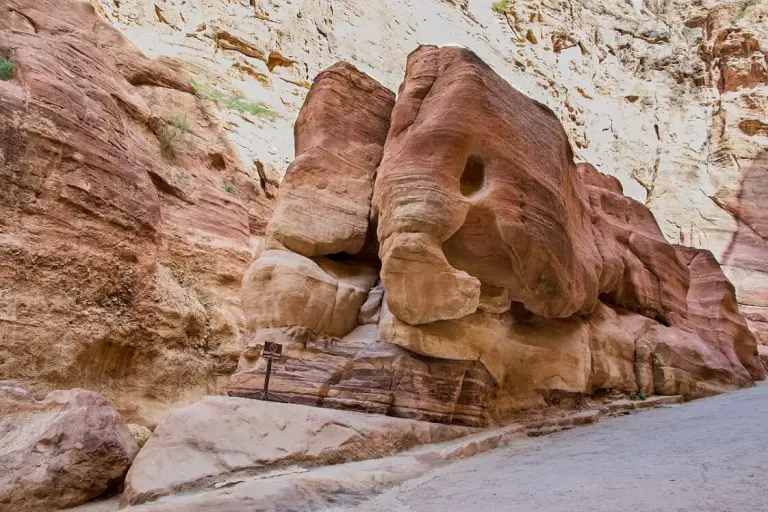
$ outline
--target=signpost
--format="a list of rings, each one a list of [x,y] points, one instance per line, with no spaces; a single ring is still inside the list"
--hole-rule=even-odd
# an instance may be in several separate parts
[[[281,402],[286,402],[286,401],[268,391],[268,389],[273,360],[279,360],[281,357],[283,345],[281,344],[266,341],[262,353],[262,357],[267,360],[267,366],[265,376],[263,390],[247,397],[250,398],[265,400],[265,401],[274,400]]]

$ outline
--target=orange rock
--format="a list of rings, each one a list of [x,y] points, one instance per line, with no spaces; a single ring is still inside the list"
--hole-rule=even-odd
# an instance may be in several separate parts
[[[576,171],[570,146],[561,124],[549,109],[517,92],[469,50],[455,47],[437,48],[424,45],[409,55],[407,70],[393,115],[373,198],[379,215],[378,232],[383,281],[390,310],[399,318],[413,325],[458,318],[474,312],[480,303],[481,284],[508,290],[510,300],[523,303],[528,310],[545,317],[558,318],[591,311],[596,302],[601,261],[591,234],[588,205]]]
[[[308,257],[338,253],[357,254],[363,247],[367,234],[374,177],[382,155],[383,146],[389,126],[390,113],[394,105],[394,95],[370,77],[346,63],[339,63],[318,74],[295,124],[295,138],[296,158],[287,171],[279,192],[277,206],[268,228],[268,234],[288,249]]]
[[[261,236],[272,206],[258,180],[252,180],[190,85],[188,74],[172,62],[148,59],[96,13],[90,3],[65,0],[11,0],[5,3],[0,21],[0,54],[11,57],[15,65],[13,81],[0,81],[0,262],[0,311],[4,319],[0,355],[0,378],[21,378],[42,391],[54,388],[85,387],[103,392],[130,421],[151,425],[168,403],[194,399],[221,386],[219,375],[234,372],[240,350],[238,342],[245,325],[240,299],[240,281],[251,259],[251,238]],[[168,138],[173,122],[180,126]]]

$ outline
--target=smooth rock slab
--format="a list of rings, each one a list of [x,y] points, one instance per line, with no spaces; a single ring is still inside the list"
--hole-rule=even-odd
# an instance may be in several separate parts
[[[171,411],[165,422],[158,427],[128,472],[122,504],[138,504],[176,492],[212,488],[217,482],[237,476],[251,475],[267,469],[290,465],[318,466],[385,457],[420,444],[441,442],[474,432],[472,428],[444,425],[375,415],[237,398],[208,396],[194,404]]]

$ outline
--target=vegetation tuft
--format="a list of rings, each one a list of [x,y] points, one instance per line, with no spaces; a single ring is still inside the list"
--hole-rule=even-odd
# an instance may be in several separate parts
[[[634,393],[629,397],[633,400],[643,401],[647,399],[649,397],[648,396],[645,391],[641,390],[638,390],[638,391]]]
[[[227,183],[226,183],[222,185],[222,189],[227,192],[231,194],[234,194],[238,192],[238,190],[234,185]]]
[[[242,93],[231,94],[227,94],[210,85],[191,80],[191,84],[197,96],[204,99],[212,100],[230,110],[241,112],[246,112],[258,117],[273,119],[276,114],[268,107],[261,103],[248,101]]]
[[[1,56],[0,57],[0,80],[7,81],[13,77],[15,65],[12,61]]]
[[[492,7],[493,11],[499,14],[504,14],[508,9],[511,3],[511,0],[503,0],[497,1],[492,3]]]
[[[177,154],[186,144],[186,136],[190,130],[186,114],[177,112],[172,114],[171,118],[168,123],[159,130],[157,136],[162,153],[169,159],[173,159]]]

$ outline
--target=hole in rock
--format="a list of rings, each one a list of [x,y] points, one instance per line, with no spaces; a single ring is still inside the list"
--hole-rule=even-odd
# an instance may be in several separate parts
[[[460,187],[462,195],[468,198],[476,196],[485,188],[486,182],[486,170],[482,158],[476,155],[470,155],[467,160],[460,181]]]

